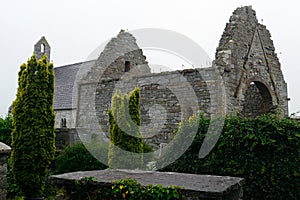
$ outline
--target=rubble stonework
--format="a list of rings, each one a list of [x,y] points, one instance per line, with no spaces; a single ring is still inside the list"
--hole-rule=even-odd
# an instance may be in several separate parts
[[[115,81],[115,80],[100,82],[97,87],[96,94],[96,99],[95,103],[97,116],[99,123],[103,130],[108,130],[107,111],[110,105],[111,98],[115,91],[129,92],[137,86],[141,89],[141,96],[140,103],[141,107],[142,131],[143,138],[150,140],[158,147],[160,143],[167,142],[177,130],[180,122],[184,118],[186,119],[192,115],[201,112],[209,116],[210,112],[211,102],[210,95],[206,82],[198,70],[194,69],[188,70],[169,72],[140,76],[136,76],[129,79]],[[192,88],[192,93],[186,88],[186,84],[189,84]],[[210,69],[206,69],[206,75],[211,74]],[[179,103],[182,102],[187,102],[195,100],[195,102],[185,103]],[[192,98],[194,94],[196,98]]]
[[[50,53],[51,49],[50,46],[44,36],[35,44],[34,48],[34,52],[36,55],[37,59],[40,59],[45,53],[49,62],[50,59]]]
[[[288,109],[287,86],[284,80],[279,61],[277,57],[270,33],[263,24],[258,23],[255,12],[250,5],[236,9],[227,24],[216,52],[216,58],[214,64],[219,70],[223,78],[226,88],[227,97],[229,98],[228,108],[229,112],[237,112],[246,111],[248,113],[242,112],[247,116],[256,116],[277,109],[286,117],[288,114]],[[247,93],[251,83],[256,86],[259,92],[256,92],[257,95]],[[258,104],[250,103],[259,99],[263,109],[259,111],[254,107]],[[250,113],[247,111],[253,111]]]
[[[7,145],[1,142],[0,143],[0,200],[6,200],[7,188],[7,159],[10,154],[11,150],[11,148]]]
[[[212,66],[208,68],[192,69],[152,74],[142,50],[138,46],[134,37],[130,33],[122,31],[108,43],[97,60],[55,68],[55,95],[54,108],[57,114],[56,124],[58,128],[61,118],[66,118],[66,124],[68,128],[76,128],[80,130],[88,126],[89,132],[85,135],[97,134],[106,137],[108,130],[107,113],[113,92],[118,89],[126,93],[138,85],[141,89],[141,108],[142,130],[144,136],[157,146],[161,143],[165,143],[177,130],[180,122],[191,115],[201,112],[208,116],[218,113],[234,114],[239,113],[247,117],[254,117],[265,113],[278,111],[284,116],[288,116],[288,103],[287,88],[270,34],[266,27],[258,22],[255,12],[250,5],[236,9],[226,25],[225,29],[219,43]],[[193,106],[187,107],[182,99],[188,100],[193,99],[194,94],[196,97],[197,111]],[[187,93],[183,85],[186,81],[192,88],[194,93]],[[224,86],[224,91],[216,89],[222,82]],[[176,95],[173,90],[178,90],[181,95]]]

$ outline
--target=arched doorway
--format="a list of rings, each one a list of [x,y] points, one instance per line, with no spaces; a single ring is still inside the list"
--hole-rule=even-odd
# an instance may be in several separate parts
[[[255,117],[274,111],[274,107],[272,99],[272,97],[269,90],[266,86],[266,85],[261,82],[257,81],[254,81],[249,84],[245,94],[245,97],[243,106],[242,115],[245,117]]]

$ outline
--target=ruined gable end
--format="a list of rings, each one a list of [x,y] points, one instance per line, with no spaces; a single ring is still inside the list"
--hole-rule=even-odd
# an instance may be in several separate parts
[[[95,64],[83,79],[83,81],[87,81],[89,82],[93,80],[98,81],[101,79],[107,79],[111,78],[113,79],[122,77],[126,72],[130,72],[130,74],[135,75],[149,74],[151,71],[145,56],[143,55],[143,51],[138,46],[135,38],[131,33],[121,30],[116,37],[112,38],[106,45],[103,51],[97,59]]]
[[[279,111],[283,116],[288,116],[288,107],[287,86],[283,76],[278,58],[276,54],[273,42],[270,33],[265,26],[259,23],[256,17],[256,13],[251,6],[239,7],[234,11],[227,24],[219,43],[216,53],[215,64],[223,78],[226,88],[226,92],[230,102],[228,106],[229,112],[241,112],[248,117],[254,117],[266,113]]]

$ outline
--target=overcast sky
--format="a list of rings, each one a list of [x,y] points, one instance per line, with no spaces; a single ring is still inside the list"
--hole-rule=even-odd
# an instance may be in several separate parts
[[[263,23],[270,30],[275,47],[281,63],[285,79],[288,84],[288,92],[291,99],[289,104],[290,114],[300,110],[300,95],[298,91],[300,86],[299,66],[298,62],[299,58],[300,38],[300,14],[299,10],[300,4],[298,0],[273,1],[265,0],[154,0],[147,1],[137,0],[111,0],[107,1],[91,0],[12,0],[1,2],[0,10],[0,53],[1,57],[0,62],[1,71],[0,76],[1,83],[0,88],[0,115],[5,115],[11,102],[15,99],[17,84],[17,75],[20,65],[32,55],[34,44],[44,35],[51,46],[51,59],[56,67],[85,60],[97,46],[114,36],[122,29],[132,30],[144,28],[160,28],[175,31],[184,35],[195,41],[207,52],[211,59],[214,59],[215,50],[227,22],[233,11],[239,6],[251,5],[256,12],[259,20],[263,19]]]

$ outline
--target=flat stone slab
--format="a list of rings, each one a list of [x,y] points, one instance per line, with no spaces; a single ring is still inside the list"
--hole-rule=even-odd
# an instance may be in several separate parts
[[[223,176],[201,175],[180,173],[168,172],[147,171],[125,170],[119,170],[107,169],[107,170],[67,173],[59,175],[54,175],[49,178],[52,183],[59,185],[63,185],[67,182],[79,180],[86,177],[93,177],[97,178],[97,183],[103,183],[98,185],[104,185],[111,184],[115,180],[120,180],[126,178],[130,178],[134,179],[140,183],[144,185],[152,184],[153,185],[157,185],[159,184],[165,187],[170,186],[178,186],[183,188],[183,190],[195,193],[200,193],[212,196],[223,196],[235,190],[243,191],[240,189],[244,183],[244,179],[235,177]]]

